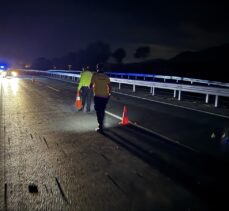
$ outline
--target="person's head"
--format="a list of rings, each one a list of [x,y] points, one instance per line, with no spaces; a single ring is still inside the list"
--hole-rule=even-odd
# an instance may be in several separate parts
[[[90,68],[87,64],[85,67],[85,70],[90,70]]]
[[[104,65],[102,63],[98,63],[96,66],[97,73],[98,72],[103,72]]]
[[[86,66],[84,64],[82,67],[82,71],[85,71],[86,70]]]
[[[85,71],[90,69],[91,68],[87,65],[83,65],[82,67],[82,71]]]

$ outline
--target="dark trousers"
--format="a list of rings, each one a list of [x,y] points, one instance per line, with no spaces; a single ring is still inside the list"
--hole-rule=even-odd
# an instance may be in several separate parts
[[[91,102],[93,94],[92,89],[91,89],[88,87],[82,87],[81,89],[82,105],[83,107],[82,108],[83,110],[86,104],[86,108],[87,112],[90,112]]]
[[[104,119],[106,106],[108,102],[109,98],[105,98],[96,96],[94,96],[94,107],[96,112],[98,124],[99,124],[99,128],[103,128]]]

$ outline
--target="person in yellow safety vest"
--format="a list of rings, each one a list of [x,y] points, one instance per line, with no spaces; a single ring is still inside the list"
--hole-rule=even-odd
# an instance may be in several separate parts
[[[94,107],[96,112],[98,124],[98,128],[94,129],[98,132],[103,133],[104,125],[105,110],[111,94],[111,85],[109,77],[103,72],[103,64],[97,64],[97,72],[93,74],[93,76],[91,80],[91,84],[90,87],[93,87],[94,95]]]
[[[89,70],[89,66],[84,66],[80,75],[80,78],[78,88],[77,88],[80,93],[82,100],[82,108],[77,111],[83,111],[86,104],[86,112],[88,113],[92,110],[90,109],[91,105],[91,102],[93,94],[92,89],[90,87],[91,80],[93,73]]]

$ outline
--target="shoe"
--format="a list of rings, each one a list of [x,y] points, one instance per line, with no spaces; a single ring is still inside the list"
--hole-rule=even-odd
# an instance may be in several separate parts
[[[79,108],[81,109],[78,109],[78,112],[83,111],[83,108]]]
[[[103,129],[99,127],[94,129],[96,130],[95,131],[99,133],[103,133]]]

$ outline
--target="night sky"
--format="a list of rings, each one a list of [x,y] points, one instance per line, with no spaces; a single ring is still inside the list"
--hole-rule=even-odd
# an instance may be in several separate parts
[[[101,40],[110,44],[112,50],[121,47],[125,48],[129,55],[125,62],[132,61],[131,55],[137,47],[147,45],[151,47],[151,58],[169,58],[185,50],[199,50],[208,47],[220,45],[229,42],[229,7],[226,1],[217,0],[213,2],[202,0],[197,1],[193,0],[177,1],[179,0],[149,0],[129,1],[131,0],[99,1],[93,0],[37,1],[12,1],[7,1],[1,2],[0,21],[0,60],[7,60],[14,63],[21,62],[31,62],[38,57],[44,56],[51,59],[56,56],[63,56],[68,53],[86,47],[89,43]]]

